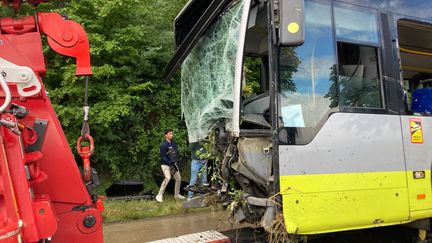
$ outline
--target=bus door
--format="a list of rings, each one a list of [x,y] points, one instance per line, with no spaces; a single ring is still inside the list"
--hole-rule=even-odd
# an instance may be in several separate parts
[[[428,213],[424,210],[432,210],[432,204],[431,177],[432,155],[432,24],[406,19],[399,19],[397,22],[397,29],[401,72],[405,93],[405,115],[401,115],[401,122],[406,163],[410,210],[410,218],[415,219],[432,216],[431,212]]]

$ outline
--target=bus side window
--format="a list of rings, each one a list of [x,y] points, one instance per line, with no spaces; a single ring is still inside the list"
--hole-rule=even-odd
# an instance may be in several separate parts
[[[432,37],[432,24],[422,23],[406,19],[399,19],[397,23],[400,58],[403,83],[405,92],[404,103],[407,114],[424,115],[431,115],[432,111],[432,105],[430,101],[432,98],[432,71],[431,67],[432,63],[432,46],[429,41]]]
[[[350,107],[378,108],[382,108],[381,89],[380,79],[379,75],[377,49],[376,47],[365,46],[351,43],[338,42],[339,77],[340,95],[339,101],[341,106]]]
[[[334,8],[335,22],[335,29],[337,40],[337,45],[339,70],[339,105],[343,107],[383,108],[381,81],[379,74],[378,57],[378,49],[380,45],[380,38],[378,24],[378,16],[376,10],[358,7],[335,2]]]

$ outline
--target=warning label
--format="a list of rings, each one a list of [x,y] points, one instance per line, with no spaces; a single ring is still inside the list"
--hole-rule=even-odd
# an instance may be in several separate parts
[[[410,124],[410,128],[411,142],[414,143],[423,143],[423,136],[422,127],[422,123],[420,118],[410,118],[409,122]]]

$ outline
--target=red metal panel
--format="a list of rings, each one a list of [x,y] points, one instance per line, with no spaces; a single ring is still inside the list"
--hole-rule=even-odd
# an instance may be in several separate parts
[[[52,206],[50,202],[48,197],[40,196],[34,199],[32,204],[33,208],[33,212],[35,216],[36,226],[37,224],[38,235],[40,239],[46,239],[52,237],[56,233],[57,229],[57,219],[53,211]]]
[[[83,182],[79,170],[60,124],[49,100],[47,96],[42,99],[28,100],[25,102],[15,102],[21,105],[27,107],[30,111],[28,119],[36,119],[48,120],[47,128],[43,144],[41,150],[44,156],[39,162],[40,169],[45,172],[48,176],[47,180],[34,186],[35,193],[40,194],[48,194],[53,202],[57,202],[77,204],[91,204],[91,199]]]
[[[4,145],[3,139],[0,135],[0,203],[0,241],[7,243],[17,243],[20,236],[20,230],[18,221],[19,219],[17,204],[14,194],[14,190],[12,184]]]
[[[26,242],[35,242],[39,240],[35,223],[31,201],[30,189],[28,184],[24,167],[24,157],[22,144],[19,137],[3,126],[0,129],[0,135],[2,136],[4,144],[5,152],[10,173],[12,185],[13,185],[18,208],[20,217],[24,222],[22,229],[23,240]],[[15,122],[15,118],[10,113],[2,116],[3,119],[9,119]]]
[[[102,229],[102,217],[88,194],[80,173],[60,124],[50,102],[49,98],[44,95],[24,99],[20,99],[15,87],[11,87],[13,102],[25,107],[30,111],[27,117],[19,121],[22,125],[32,127],[35,119],[49,120],[43,144],[40,151],[30,153],[23,157],[18,137],[5,128],[1,128],[2,134],[5,140],[7,153],[17,166],[16,170],[20,170],[22,174],[15,177],[14,187],[20,187],[20,198],[27,198],[18,209],[25,209],[22,215],[26,216],[23,222],[29,222],[27,229],[34,229],[33,234],[36,238],[49,236],[57,228],[53,221],[49,220],[43,225],[43,217],[35,218],[41,206],[32,202],[34,201],[29,196],[24,169],[24,163],[30,165],[37,162],[40,172],[47,175],[46,180],[32,185],[36,199],[42,195],[49,195],[49,199],[45,199],[43,204],[47,205],[51,200],[53,209],[52,214],[47,210],[49,218],[58,217],[58,228],[54,235],[53,242],[69,242],[103,242]],[[89,229],[83,228],[83,219],[90,212],[97,220],[97,224]],[[87,208],[84,212],[71,210],[75,207],[83,205]],[[31,238],[24,238],[24,242],[31,241]],[[3,102],[3,97],[0,97],[0,102]],[[23,231],[24,232],[27,237],[29,232]],[[41,93],[45,93],[43,87]],[[31,214],[28,209],[32,210]]]
[[[72,243],[103,243],[103,235],[102,218],[100,214],[93,209],[89,210],[81,211],[77,211],[71,212],[71,208],[75,205],[67,204],[56,203],[54,206],[56,212],[64,212],[57,215],[59,218],[59,229],[52,239],[52,243],[61,243],[65,242]],[[83,218],[89,214],[93,214],[96,219],[96,223],[94,227],[87,232],[78,230],[78,226],[82,228],[83,222]]]
[[[27,16],[19,19],[15,18],[4,18],[0,20],[1,32],[3,34],[23,34],[31,32],[36,32],[37,30],[35,21],[33,16]]]
[[[4,59],[17,65],[30,67],[34,72],[40,75],[44,75],[46,72],[46,67],[44,58],[40,33],[37,31],[34,17],[29,16],[24,18],[23,22],[25,23],[22,28],[15,26],[19,21],[10,18],[0,19],[0,56]],[[31,31],[32,32],[23,33],[24,29]]]

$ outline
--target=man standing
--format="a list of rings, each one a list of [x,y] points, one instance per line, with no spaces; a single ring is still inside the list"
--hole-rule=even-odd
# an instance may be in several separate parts
[[[160,146],[160,156],[161,168],[164,175],[164,179],[160,187],[159,193],[156,197],[156,201],[163,202],[163,196],[165,189],[171,178],[173,176],[175,180],[174,198],[182,200],[186,198],[180,194],[180,190],[181,178],[179,171],[178,164],[180,162],[178,150],[177,146],[173,138],[173,133],[172,129],[166,129],[164,132],[165,139]]]
[[[190,182],[188,187],[190,188],[195,186],[197,179],[200,174],[202,186],[207,186],[207,166],[206,168],[207,162],[207,152],[200,142],[190,143],[191,157],[192,157],[191,168],[191,173]],[[195,189],[188,191],[188,200],[190,200],[193,196],[194,191]]]

